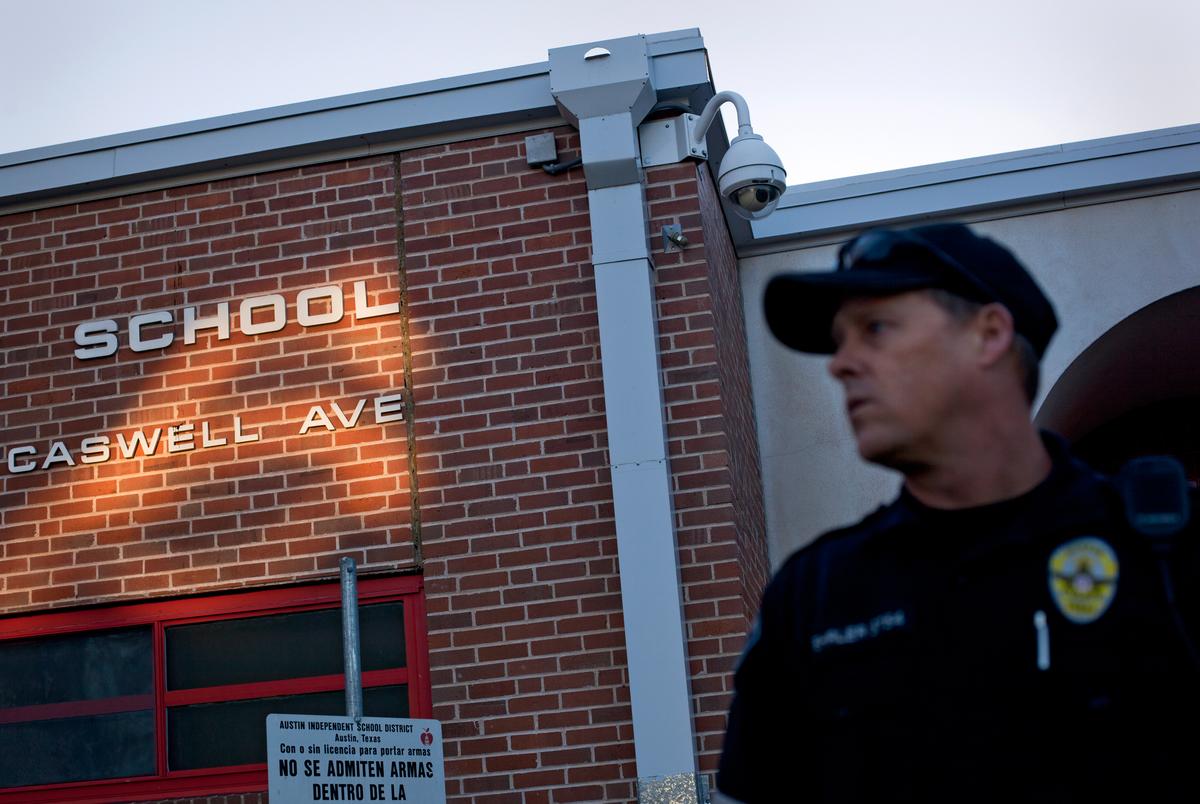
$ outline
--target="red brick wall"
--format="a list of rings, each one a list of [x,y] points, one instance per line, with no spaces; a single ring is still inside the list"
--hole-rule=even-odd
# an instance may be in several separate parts
[[[631,800],[636,793],[613,518],[585,185],[579,169],[555,178],[525,166],[518,135],[405,153],[403,178],[424,542],[436,716],[446,722],[448,769],[455,778],[450,791],[465,801]],[[703,771],[715,770],[729,694],[729,674],[748,628],[747,589],[761,586],[761,578],[743,582],[742,561],[761,576],[766,566],[761,495],[735,263],[723,221],[701,219],[701,196],[713,188],[699,184],[695,166],[652,170],[648,191],[655,226],[679,220],[696,246],[684,254],[656,254],[662,359],[698,743]],[[559,154],[569,159],[578,145],[573,132],[559,131]],[[746,399],[726,403],[722,393],[746,393]]]
[[[0,312],[4,334],[0,405],[0,445],[33,445],[43,459],[55,439],[75,448],[86,437],[146,432],[186,423],[210,422],[212,436],[229,444],[168,454],[162,443],[153,456],[1,474],[0,613],[330,575],[340,554],[354,555],[366,569],[412,563],[404,422],[376,424],[370,400],[356,429],[299,431],[310,406],[338,402],[349,413],[358,401],[403,389],[399,315],[355,321],[352,281],[365,280],[374,304],[397,300],[393,160],[379,158],[264,174],[0,217]],[[164,350],[136,353],[124,346],[125,321],[131,314],[173,309],[176,342]],[[282,293],[288,305],[288,325],[280,332],[248,336],[238,331],[239,300],[266,293]],[[346,315],[338,324],[306,328],[295,322],[297,291],[333,284],[344,290]],[[120,321],[122,349],[114,356],[83,361],[74,355],[74,326],[101,317]],[[207,330],[191,345],[183,343],[180,307],[199,306],[199,316],[211,315],[224,300],[230,302],[234,328],[228,341]],[[235,414],[259,441],[235,445],[230,432]]]
[[[761,479],[737,261],[708,167],[692,163],[649,170],[647,191],[656,269],[661,364],[663,369],[677,536],[684,597],[696,732],[701,771],[716,772],[732,688],[732,671],[758,607],[758,600],[769,573]],[[679,223],[690,244],[682,250],[662,251],[662,238],[653,236],[668,224]]]
[[[705,254],[709,272],[718,358],[717,367],[721,385],[722,418],[730,459],[730,481],[733,491],[734,521],[742,586],[744,627],[748,634],[758,610],[762,593],[771,575],[766,531],[763,489],[745,324],[747,307],[742,297],[737,260],[711,172],[702,168],[698,172],[698,188],[705,241]],[[761,303],[757,299],[751,300],[750,307]]]
[[[442,719],[451,797],[457,801],[517,802],[631,800],[635,778],[605,426],[586,191],[580,169],[555,177],[525,165],[520,135],[406,152],[402,172],[414,373],[416,444],[421,490],[428,617],[436,718]],[[559,156],[570,159],[579,142],[573,132],[559,131]]]
[[[400,155],[404,241],[397,243],[392,157],[340,163],[0,218],[0,311],[5,325],[1,443],[46,443],[184,420],[242,414],[263,433],[263,444],[4,476],[0,606],[6,612],[333,574],[338,554],[351,550],[368,569],[414,563],[405,424],[367,425],[336,435],[294,433],[310,405],[386,392],[403,385],[402,321],[393,317],[255,336],[235,335],[227,342],[80,363],[71,355],[73,327],[88,319],[280,291],[292,303],[299,288],[370,278],[378,303],[408,292],[417,496],[413,506],[423,548],[435,717],[442,720],[451,800],[484,802],[632,801],[635,773],[586,192],[581,169],[554,177],[525,165],[521,134],[408,151]],[[697,741],[704,772],[716,768],[730,676],[765,569],[761,496],[733,251],[704,168],[678,166],[650,171],[647,193],[655,225],[680,221],[693,245],[685,253],[655,253],[661,354]],[[579,147],[573,130],[558,129],[559,153],[570,159]]]

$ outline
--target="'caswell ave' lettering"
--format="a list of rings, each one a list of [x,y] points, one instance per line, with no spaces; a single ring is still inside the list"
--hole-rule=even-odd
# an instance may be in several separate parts
[[[34,444],[21,444],[9,448],[3,459],[3,467],[11,474],[21,474],[39,469],[48,470],[59,467],[103,463],[113,459],[129,459],[255,442],[261,439],[260,431],[245,428],[241,415],[234,415],[229,426],[207,420],[150,428],[141,428],[125,433],[87,437],[72,443],[60,440],[52,441],[44,454]],[[352,409],[345,410],[336,401],[327,403],[332,419],[324,406],[312,406],[298,431],[301,436],[315,429],[327,431],[353,428],[360,424],[368,401],[362,398]],[[375,424],[403,421],[405,414],[404,395],[400,393],[375,396],[372,406]]]

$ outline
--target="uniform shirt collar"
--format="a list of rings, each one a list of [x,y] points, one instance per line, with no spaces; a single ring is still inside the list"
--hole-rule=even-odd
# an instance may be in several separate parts
[[[949,538],[975,537],[998,533],[1005,541],[1026,542],[1058,525],[1057,520],[1074,518],[1079,509],[1074,505],[1063,505],[1066,499],[1082,494],[1090,497],[1093,489],[1102,478],[1072,456],[1064,439],[1046,430],[1040,433],[1052,461],[1051,471],[1043,481],[1029,491],[1016,497],[978,506],[955,509],[940,509],[924,505],[903,488],[888,512],[895,523],[912,525],[916,530],[929,534],[943,534]],[[1085,510],[1090,507],[1080,499],[1081,507]],[[1028,526],[1020,526],[1021,521],[1026,521]]]

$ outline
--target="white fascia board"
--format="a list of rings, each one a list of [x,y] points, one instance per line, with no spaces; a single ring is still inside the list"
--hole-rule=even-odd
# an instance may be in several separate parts
[[[549,90],[549,63],[538,63],[275,107],[0,155],[0,210],[46,199],[164,181],[236,167],[289,160],[317,162],[321,155],[399,151],[407,140],[418,141],[460,131],[482,137],[489,127],[506,130],[526,122],[532,127],[563,122]],[[699,97],[712,93],[703,43],[697,30],[689,29],[646,36],[660,91],[660,100]]]
[[[796,186],[788,189],[774,214],[752,223],[752,238],[738,243],[741,256],[786,250],[794,241],[834,232],[915,219],[943,216],[1054,199],[1062,199],[1142,185],[1200,179],[1200,125],[1135,134]]]

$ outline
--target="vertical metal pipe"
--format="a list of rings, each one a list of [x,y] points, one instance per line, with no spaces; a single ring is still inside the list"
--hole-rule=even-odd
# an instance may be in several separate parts
[[[363,716],[362,703],[361,670],[356,572],[356,565],[353,558],[346,556],[340,560],[341,581],[345,695],[347,716],[358,720]]]

